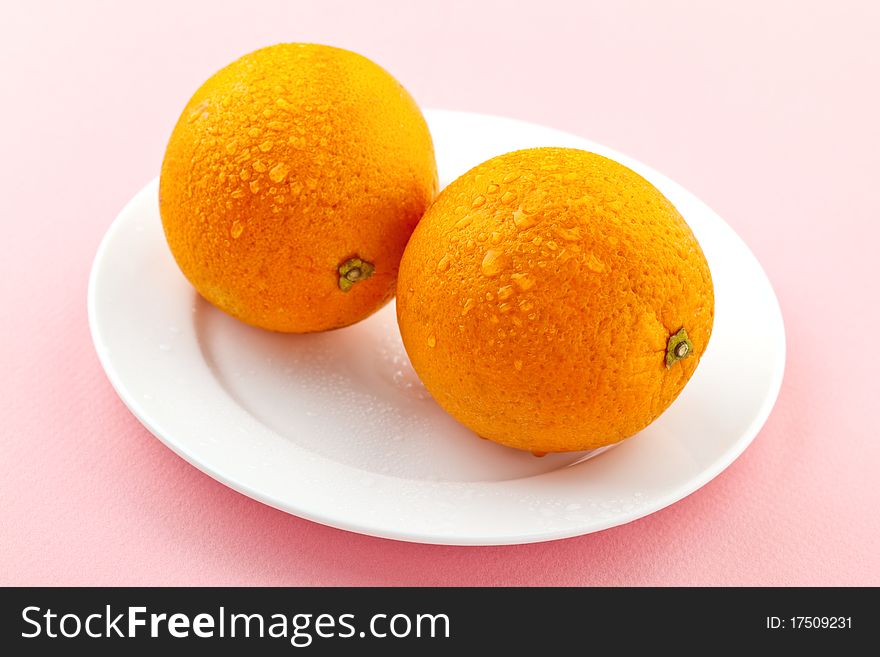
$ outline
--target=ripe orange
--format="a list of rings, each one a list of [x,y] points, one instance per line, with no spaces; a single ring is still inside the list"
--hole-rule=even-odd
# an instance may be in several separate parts
[[[679,394],[695,370],[709,340],[713,323],[714,293],[708,265],[694,235],[671,203],[654,187],[630,169],[603,157],[575,149],[543,148],[504,154],[475,167],[444,190],[419,223],[404,253],[399,272],[397,313],[401,334],[415,370],[440,406],[481,436],[509,446],[539,453],[592,449],[628,438],[658,417]]]
[[[281,44],[248,54],[212,76],[190,99],[170,137],[160,176],[160,210],[168,244],[183,273],[208,301],[249,324],[284,332],[307,332],[346,326],[369,315],[393,297],[399,260],[410,234],[437,191],[437,175],[431,136],[417,104],[392,76],[368,59],[348,51],[320,45]]]

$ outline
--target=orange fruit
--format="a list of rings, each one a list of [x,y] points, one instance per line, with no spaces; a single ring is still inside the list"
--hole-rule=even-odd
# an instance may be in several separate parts
[[[366,317],[393,297],[400,257],[410,234],[437,191],[437,177],[432,141],[422,114],[413,99],[391,75],[370,60],[346,50],[312,44],[282,44],[252,52],[214,74],[191,98],[175,127],[167,147],[160,178],[160,210],[168,245],[185,276],[209,302],[247,323],[275,331],[309,332],[346,326]]]
[[[622,440],[643,429],[671,404],[694,372],[709,341],[713,323],[714,295],[709,268],[697,240],[674,206],[651,184],[623,165],[589,152],[560,148],[541,148],[514,152],[491,159],[461,176],[440,194],[414,231],[400,264],[397,310],[400,332],[414,368],[434,398],[448,412],[479,435],[510,447],[542,453],[593,449]]]

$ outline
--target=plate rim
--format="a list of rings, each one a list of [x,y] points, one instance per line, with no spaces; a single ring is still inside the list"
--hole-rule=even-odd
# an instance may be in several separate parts
[[[757,267],[766,282],[779,324],[780,340],[767,394],[748,426],[713,462],[681,485],[653,498],[652,502],[604,519],[590,521],[588,530],[580,526],[554,529],[520,535],[470,534],[456,538],[421,530],[384,530],[369,523],[343,519],[294,504],[265,493],[226,475],[222,470],[198,458],[187,449],[185,443],[164,435],[154,424],[138,399],[128,391],[105,343],[101,338],[96,295],[101,267],[115,235],[123,224],[123,218],[140,199],[159,183],[157,175],[134,194],[119,211],[103,235],[91,264],[87,294],[87,311],[90,336],[103,370],[116,394],[127,408],[148,431],[181,458],[215,480],[241,494],[286,513],[327,526],[379,538],[423,544],[466,546],[493,546],[541,543],[586,535],[629,523],[657,512],[693,494],[721,474],[746,450],[766,423],[778,399],[784,377],[787,351],[784,317],[774,287],[762,265],[747,244],[729,224],[699,197],[682,187],[689,194],[700,202],[728,228]],[[677,183],[652,167],[602,144],[580,136],[540,124],[504,116],[473,112],[424,108],[425,115],[455,115],[461,117],[476,117],[550,130],[589,142],[624,162],[636,162],[681,188]]]

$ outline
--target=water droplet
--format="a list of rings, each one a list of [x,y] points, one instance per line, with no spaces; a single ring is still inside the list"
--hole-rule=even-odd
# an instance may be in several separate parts
[[[244,196],[244,191],[240,189],[237,189],[232,192],[230,196],[233,198],[240,198]]]
[[[508,204],[512,202],[516,199],[516,195],[512,192],[508,191],[501,196],[501,203]]]
[[[260,185],[258,180],[254,180],[250,182],[249,187],[251,192],[253,193],[257,193],[260,189]]]
[[[497,315],[492,315],[490,318],[491,323],[496,324],[498,324],[500,321]],[[494,344],[494,341],[492,341],[491,344]]]
[[[226,144],[225,148],[228,154],[231,155],[235,153],[237,149],[237,140],[233,139]]]
[[[463,229],[471,224],[473,220],[473,216],[469,215],[465,215],[465,216],[458,220],[455,225],[455,228],[459,229]]]
[[[481,264],[481,269],[483,276],[492,277],[498,274],[503,269],[504,263],[504,254],[500,251],[489,249],[486,253]]]
[[[427,344],[430,348],[434,348],[436,345],[436,340],[435,336],[432,335],[427,338]]]
[[[250,179],[251,175],[251,172],[247,169],[242,169],[239,174],[239,176],[242,181],[246,181]]]
[[[478,208],[485,204],[486,200],[485,196],[480,195],[473,199],[472,204],[471,204],[473,208]]]
[[[532,241],[533,245],[539,246],[542,244],[543,240],[544,239],[540,236],[535,236]]]
[[[588,258],[586,263],[588,268],[592,271],[599,273],[603,272],[605,269],[605,265],[595,255],[591,253]]]
[[[498,299],[503,300],[510,298],[514,294],[514,290],[513,286],[509,285],[505,285],[498,290]]]
[[[233,222],[231,229],[231,236],[235,239],[239,238],[243,232],[244,228],[243,224],[237,220]]]
[[[552,240],[548,240],[545,245],[547,249],[551,251],[555,251],[559,248],[556,242]]]
[[[521,360],[515,360],[514,362],[514,366],[517,371],[518,371],[522,370],[523,364]]]
[[[580,232],[579,227],[573,227],[569,228],[560,226],[557,226],[555,229],[556,234],[561,238],[566,241],[576,241],[580,239]]]
[[[534,307],[533,303],[527,300],[522,300],[519,304],[520,311],[528,313],[526,312],[530,311]]]
[[[506,174],[502,180],[504,184],[510,183],[518,179],[522,175],[518,172],[511,172]]]
[[[490,301],[494,299],[494,296],[492,292],[486,292],[485,297],[488,301]]]
[[[505,313],[509,312],[512,308],[512,305],[509,303],[501,303],[499,306],[499,310],[501,313]]]
[[[260,173],[267,171],[267,167],[265,163],[260,160],[255,160],[252,164],[253,169]]]
[[[513,214],[514,224],[518,230],[524,230],[534,226],[537,222],[534,216],[526,214],[520,206]]]
[[[289,170],[286,164],[279,162],[269,172],[269,176],[270,180],[276,183],[280,183],[287,177]]]
[[[497,244],[501,243],[502,239],[502,237],[501,233],[497,232],[493,232],[490,238],[490,242],[497,245]]]
[[[494,194],[498,192],[500,188],[499,185],[495,184],[496,183],[492,183],[488,185],[487,190],[487,194]]]
[[[535,281],[529,274],[517,272],[511,275],[511,279],[521,290],[526,291],[534,287]]]
[[[447,271],[450,265],[451,259],[449,254],[445,254],[440,260],[437,265],[437,270],[441,272]]]
[[[461,314],[462,316],[467,315],[468,312],[473,308],[474,302],[473,298],[468,298],[465,302],[462,309]]]
[[[469,239],[465,245],[468,250],[472,250],[474,249],[476,244],[474,240],[470,239]]]
[[[188,122],[191,123],[198,119],[204,119],[208,118],[209,114],[207,110],[211,102],[207,99],[202,102],[195,108],[191,111],[188,117]]]
[[[260,128],[253,126],[255,127],[251,127],[248,131],[248,135],[252,138],[256,138],[260,136],[261,132]]]
[[[273,141],[271,140],[265,140],[259,145],[259,149],[263,152],[267,152],[271,150],[273,146]]]

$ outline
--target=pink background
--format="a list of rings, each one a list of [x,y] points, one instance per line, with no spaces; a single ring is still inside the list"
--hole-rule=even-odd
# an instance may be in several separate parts
[[[0,584],[292,584],[611,584],[880,584],[880,437],[877,400],[880,209],[880,4],[868,2],[536,2],[531,10],[513,2],[210,2],[101,2],[9,3],[0,12],[0,219],[2,338],[0,342]],[[92,349],[86,319],[86,283],[98,242],[121,206],[158,171],[166,140],[184,102],[207,76],[241,54],[276,41],[326,42],[362,52],[391,70],[423,105],[509,115],[577,133],[633,155],[685,185],[717,210],[753,248],[776,288],[786,321],[789,359],[779,404],[751,448],[721,476],[682,502],[635,523],[580,538],[530,546],[462,548],[404,544],[346,533],[286,515],[235,493],[185,463],[144,430],[113,393]]]

